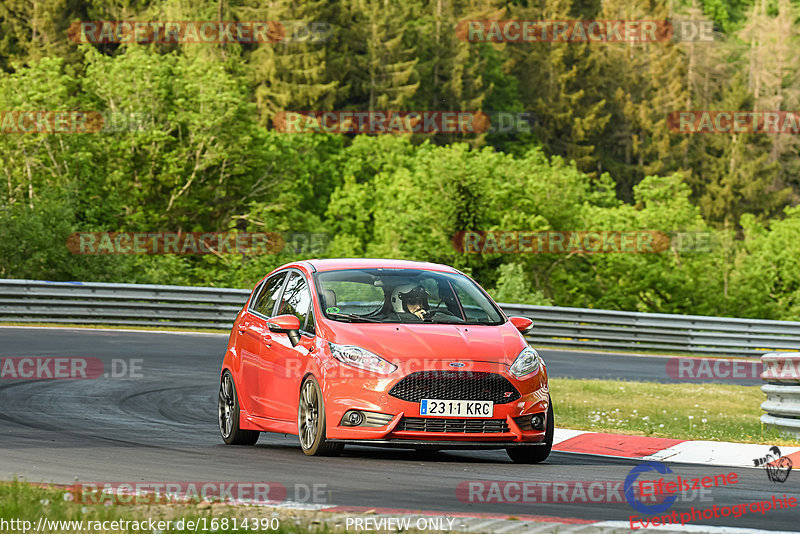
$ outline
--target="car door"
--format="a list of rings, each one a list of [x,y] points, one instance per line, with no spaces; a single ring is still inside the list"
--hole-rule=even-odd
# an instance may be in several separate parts
[[[301,272],[293,270],[285,286],[276,315],[290,314],[298,317],[301,327],[301,343],[293,347],[286,333],[273,333],[271,346],[262,347],[263,365],[274,370],[271,380],[269,404],[282,420],[291,421],[296,419],[300,383],[307,368],[309,349],[313,344],[309,342],[315,336],[312,298],[308,281]]]
[[[265,393],[263,376],[268,370],[263,368],[264,363],[261,356],[265,343],[270,343],[271,336],[267,326],[267,319],[272,316],[287,277],[288,271],[282,271],[271,276],[262,285],[258,293],[251,302],[237,326],[237,333],[242,361],[242,378],[246,399],[240,401],[245,403],[246,410],[253,415],[264,417],[269,417],[269,403],[265,402]]]

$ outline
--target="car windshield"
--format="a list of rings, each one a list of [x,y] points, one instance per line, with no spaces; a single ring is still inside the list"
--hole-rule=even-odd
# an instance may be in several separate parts
[[[322,311],[327,318],[343,322],[386,323],[408,323],[498,325],[504,322],[503,315],[478,286],[468,278],[460,274],[411,269],[374,268],[370,269],[349,269],[317,273],[315,277]]]

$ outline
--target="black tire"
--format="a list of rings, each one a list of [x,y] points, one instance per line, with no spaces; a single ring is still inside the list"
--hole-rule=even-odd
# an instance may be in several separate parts
[[[313,376],[309,376],[303,382],[300,389],[300,396],[298,406],[298,434],[302,450],[308,456],[335,456],[341,453],[343,447],[343,443],[332,443],[327,441],[325,433],[326,421],[324,402],[321,389],[317,381]]]
[[[218,421],[220,432],[224,442],[229,445],[254,445],[259,438],[260,432],[252,430],[242,430],[239,426],[240,407],[236,388],[231,373],[226,370],[221,377],[218,406]]]
[[[549,404],[546,416],[545,445],[525,446],[510,447],[505,450],[513,462],[529,464],[536,463],[540,463],[547,459],[551,451],[554,437],[554,415],[552,401]]]

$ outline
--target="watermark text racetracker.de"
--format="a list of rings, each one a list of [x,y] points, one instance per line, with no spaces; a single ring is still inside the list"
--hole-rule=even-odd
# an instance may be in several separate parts
[[[277,254],[281,252],[311,254],[320,254],[325,251],[331,239],[329,233],[319,232],[257,232],[253,233],[241,232],[80,232],[69,235],[66,244],[68,250],[74,254],[102,255],[109,254],[141,254],[145,255],[172,254],[182,255],[225,254],[237,253],[246,254]]]
[[[149,129],[154,122],[151,113],[133,112],[70,110],[9,110],[0,112],[0,134],[71,134],[141,132]]]
[[[473,134],[493,133],[497,134],[530,133],[537,122],[536,115],[531,112],[519,111],[332,111],[279,111],[273,120],[273,126],[277,132],[291,134],[325,133],[330,134]]]
[[[137,358],[115,358],[110,360],[107,367],[100,358],[90,357],[24,356],[26,357],[0,357],[0,380],[42,380],[65,379],[69,380],[80,379],[119,378],[143,378],[143,359]]]
[[[617,231],[602,230],[592,231],[462,231],[455,234],[451,240],[455,250],[464,254],[576,254],[641,253],[660,253],[669,251],[690,252],[709,252],[713,249],[714,237],[711,232],[690,231],[669,233],[655,230]]]
[[[85,504],[124,505],[168,504],[179,504],[209,502],[214,503],[255,504],[267,505],[285,502],[315,504],[328,504],[331,499],[331,492],[325,483],[309,484],[298,483],[289,486],[276,482],[211,481],[156,482],[148,481],[131,481],[129,482],[77,482],[70,487],[71,500]]]
[[[772,134],[800,134],[800,111],[761,110],[755,111],[696,110],[695,110],[672,111],[667,117],[667,125],[671,133],[690,134],[718,133],[725,134],[751,133]]]
[[[72,23],[68,29],[68,35],[73,42],[98,44],[113,43],[226,43],[232,42],[245,43],[273,43],[283,40],[285,36],[285,29],[282,24],[275,21],[207,21],[84,21]]]
[[[623,481],[594,480],[576,481],[530,481],[498,480],[496,481],[463,481],[457,486],[456,495],[459,500],[466,503],[514,503],[518,504],[539,503],[626,503],[625,487]],[[711,490],[707,487],[683,488],[673,492],[682,502],[711,501]],[[649,491],[638,491],[637,498],[641,501],[655,504],[664,502],[668,493]]]
[[[491,42],[496,43],[643,43],[673,41],[713,41],[713,20],[702,20],[676,19],[672,20],[468,20],[460,21],[456,27],[456,36],[465,41],[475,43]]]
[[[762,362],[758,360],[750,360],[750,361],[719,358],[672,357],[666,361],[666,374],[671,378],[681,380],[701,380],[705,379],[728,380],[742,380],[751,379],[758,380],[761,376],[763,368]]]
[[[333,27],[330,23],[323,21],[290,20],[280,21],[212,21],[208,20],[186,21],[146,21],[142,20],[120,21],[87,21],[73,22],[68,29],[68,36],[73,42],[98,44],[117,43],[165,43],[197,43],[201,44],[222,43],[244,43],[253,44],[276,43],[320,43],[328,41],[334,34]]]
[[[666,373],[670,378],[682,380],[701,380],[705,379],[722,380],[800,380],[800,360],[787,355],[777,355],[764,360],[744,360],[715,358],[672,357],[666,361]]]

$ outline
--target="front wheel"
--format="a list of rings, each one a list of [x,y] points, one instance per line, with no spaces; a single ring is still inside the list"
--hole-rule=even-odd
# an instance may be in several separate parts
[[[335,456],[341,453],[344,444],[338,443],[332,443],[327,440],[325,434],[326,423],[324,403],[320,386],[313,376],[308,376],[301,386],[298,413],[298,431],[301,448],[306,455],[313,456]]]
[[[505,450],[513,462],[518,463],[540,463],[547,459],[551,451],[554,437],[554,416],[552,402],[549,402],[546,418],[546,425],[544,445],[510,447]]]
[[[244,430],[239,427],[239,421],[240,409],[237,392],[230,372],[226,370],[221,379],[218,404],[218,420],[220,432],[224,442],[230,445],[254,445],[259,438],[260,432],[251,430]]]

